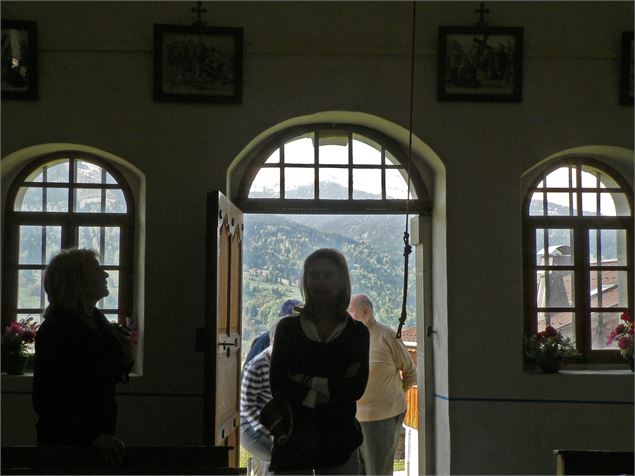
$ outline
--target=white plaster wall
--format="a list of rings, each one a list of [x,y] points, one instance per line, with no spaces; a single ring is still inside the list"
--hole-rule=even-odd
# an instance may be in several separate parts
[[[146,179],[146,253],[144,374],[122,387],[120,433],[129,444],[190,444],[201,439],[202,355],[194,353],[194,330],[203,323],[205,194],[212,189],[226,190],[227,170],[236,156],[260,133],[285,120],[322,111],[358,111],[407,127],[408,115],[410,3],[399,2],[206,2],[208,24],[245,28],[244,96],[242,105],[156,103],[152,101],[152,23],[187,24],[192,21],[190,2],[2,2],[2,18],[37,21],[40,47],[40,99],[34,102],[2,101],[1,157],[34,144],[67,142],[87,145],[118,155],[142,171]],[[522,322],[520,177],[535,164],[557,152],[582,145],[605,145],[633,149],[633,108],[617,105],[621,31],[633,29],[633,2],[490,2],[490,25],[525,27],[523,102],[515,104],[437,102],[436,97],[436,42],[438,25],[474,24],[477,2],[419,2],[418,17],[414,128],[416,135],[442,159],[447,183],[444,190],[433,190],[438,203],[433,215],[433,266],[436,279],[432,289],[435,329],[435,392],[443,396],[492,398],[633,400],[633,378],[629,375],[527,375],[522,373]],[[555,405],[436,400],[435,453],[438,473],[536,474],[553,472],[551,450],[561,446],[633,449],[632,407],[609,405]],[[28,377],[2,379],[2,444],[34,443]],[[16,419],[13,407],[29,416]]]

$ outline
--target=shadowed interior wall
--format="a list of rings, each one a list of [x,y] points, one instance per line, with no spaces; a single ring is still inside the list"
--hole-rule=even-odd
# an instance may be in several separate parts
[[[39,41],[39,101],[2,101],[1,157],[37,144],[60,143],[84,144],[119,156],[145,174],[145,281],[143,374],[120,386],[118,432],[127,445],[199,444],[202,433],[202,354],[194,353],[194,331],[203,324],[205,256],[205,198],[208,190],[226,190],[228,168],[239,153],[260,133],[288,119],[325,111],[355,111],[408,128],[410,4],[403,2],[205,2],[207,24],[218,26],[242,26],[245,37],[243,101],[241,105],[153,103],[153,24],[191,24],[190,2],[2,2],[2,19],[37,21]],[[611,146],[629,150],[631,158],[618,161],[629,183],[633,184],[633,107],[618,105],[621,31],[633,30],[633,2],[491,2],[488,22],[493,26],[524,26],[523,101],[516,104],[441,102],[436,100],[436,48],[438,26],[475,24],[477,2],[418,2],[414,133],[441,158],[444,169],[444,200],[433,212],[432,270],[447,274],[447,282],[436,282],[432,288],[434,324],[438,332],[435,351],[436,469],[439,474],[551,474],[555,468],[554,448],[633,450],[633,375],[626,372],[543,375],[522,373],[522,176],[536,164],[558,152],[579,146]],[[31,377],[2,377],[2,444],[34,444],[34,417],[30,402]],[[443,229],[434,228],[436,218],[446,221]]]

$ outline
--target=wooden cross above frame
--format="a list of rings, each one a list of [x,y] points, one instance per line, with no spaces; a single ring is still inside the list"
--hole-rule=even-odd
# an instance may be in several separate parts
[[[490,14],[490,10],[485,8],[485,3],[481,2],[479,7],[480,8],[474,11],[474,12],[479,15],[479,21],[474,25],[477,27],[483,30],[487,27],[487,23],[485,21],[485,15]]]
[[[197,1],[196,3],[196,7],[191,9],[191,13],[196,13],[197,17],[196,21],[191,24],[194,26],[204,26],[205,24],[202,20],[202,15],[208,11],[206,9],[202,7],[202,3],[201,1]]]

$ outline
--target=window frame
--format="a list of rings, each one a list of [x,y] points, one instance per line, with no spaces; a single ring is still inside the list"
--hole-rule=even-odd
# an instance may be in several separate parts
[[[61,226],[61,249],[77,246],[77,235],[79,226],[117,226],[120,230],[119,265],[101,265],[106,272],[113,269],[119,270],[118,297],[118,323],[125,324],[125,316],[133,317],[134,301],[133,289],[135,204],[132,189],[122,173],[102,157],[88,152],[73,150],[63,150],[37,157],[22,168],[10,184],[5,203],[4,242],[2,251],[3,261],[3,275],[2,323],[3,327],[17,318],[18,280],[18,269],[45,269],[47,263],[30,265],[19,265],[19,230],[21,225],[47,226],[52,225]],[[22,186],[54,188],[65,188],[69,190],[69,204],[74,202],[74,189],[79,188],[85,189],[96,188],[101,190],[114,189],[122,189],[127,209],[126,213],[76,212],[72,209],[62,212],[32,211],[15,211],[14,207],[18,192]],[[25,182],[26,178],[36,170],[48,163],[69,159],[69,172],[70,182]],[[113,177],[115,184],[97,183],[75,183],[75,164],[77,160],[84,160],[100,167]],[[43,313],[46,307],[46,303],[44,309],[28,308],[21,311]],[[107,312],[115,309],[108,308],[102,310]]]
[[[321,214],[392,213],[414,213],[428,216],[432,209],[432,203],[424,183],[413,164],[408,171],[408,161],[407,152],[395,141],[386,135],[369,128],[350,124],[332,123],[316,123],[291,127],[269,138],[258,150],[242,176],[234,201],[245,213],[317,213]],[[319,199],[319,180],[314,180],[315,192],[314,199],[263,198],[248,198],[250,188],[259,171],[264,168],[281,168],[280,189],[284,193],[284,168],[314,168],[316,172],[320,168],[330,168],[350,170],[375,169],[383,170],[394,169],[403,169],[411,181],[411,192],[418,198],[400,199],[388,199],[384,198],[375,200],[352,199],[352,173],[349,173],[348,199]],[[293,139],[305,134],[319,134],[320,131],[347,131],[351,145],[352,134],[362,135],[374,141],[382,147],[382,157],[387,149],[397,161],[399,166],[387,166],[385,161],[380,165],[354,164],[349,144],[348,164],[321,164],[315,159],[311,164],[285,164],[282,157],[279,163],[269,165],[265,163],[272,153]],[[385,194],[385,181],[382,181],[382,193]],[[319,141],[316,141],[315,150],[319,149]]]
[[[628,307],[616,307],[616,313],[627,309],[633,316],[633,191],[621,174],[606,164],[594,159],[582,157],[576,157],[553,162],[541,170],[528,189],[523,204],[524,333],[527,337],[537,331],[538,313],[540,309],[548,309],[552,312],[570,312],[574,314],[574,331],[576,339],[576,354],[568,358],[569,362],[580,364],[617,364],[625,363],[618,350],[610,349],[592,349],[592,338],[591,313],[600,307],[592,307],[589,299],[591,288],[589,273],[595,269],[612,270],[612,266],[591,265],[589,257],[589,231],[605,229],[617,230],[622,229],[626,231],[626,265],[619,268],[626,268]],[[549,192],[558,191],[574,192],[578,196],[583,192],[607,192],[618,189],[581,186],[581,171],[584,166],[592,167],[606,174],[618,184],[621,193],[626,195],[630,209],[630,216],[597,216],[579,214],[566,216],[530,215],[531,200],[534,193],[541,190],[537,185],[558,168],[576,166],[576,186],[559,189],[548,188]],[[573,231],[574,264],[560,267],[564,270],[573,270],[575,277],[573,283],[573,305],[567,308],[550,306],[539,307],[536,301],[537,292],[536,273],[542,267],[536,263],[536,229],[569,229]],[[581,199],[579,196],[576,208],[582,214]],[[526,368],[531,362],[525,355]],[[545,199],[542,207],[546,207]],[[598,312],[610,312],[605,310]]]

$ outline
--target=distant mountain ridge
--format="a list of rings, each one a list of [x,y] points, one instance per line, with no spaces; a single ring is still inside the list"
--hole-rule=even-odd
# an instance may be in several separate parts
[[[395,327],[401,311],[403,276],[403,247],[401,226],[404,222],[403,216],[353,215],[348,216],[266,215],[246,215],[245,222],[243,265],[245,283],[243,295],[244,325],[247,334],[263,332],[275,318],[282,300],[294,294],[298,297],[297,287],[301,276],[304,259],[312,252],[321,247],[337,248],[346,256],[350,269],[353,292],[369,294],[374,303],[378,320]],[[415,325],[415,316],[414,274],[412,265],[409,276],[408,325]],[[255,321],[254,329],[249,329],[249,318]]]
[[[550,202],[547,202],[547,212],[548,216],[569,216],[570,207]],[[543,201],[533,200],[530,203],[530,216],[543,216]]]
[[[325,199],[348,199],[348,188],[344,187],[336,182],[326,181],[320,181],[319,186],[320,198]],[[313,183],[305,185],[301,185],[293,188],[285,188],[285,198],[292,199],[310,199],[314,198],[315,191]],[[276,186],[267,187],[260,191],[250,191],[249,198],[272,198],[278,194]],[[359,190],[354,190],[355,199],[361,199],[376,200],[381,199],[381,194],[371,193]]]

